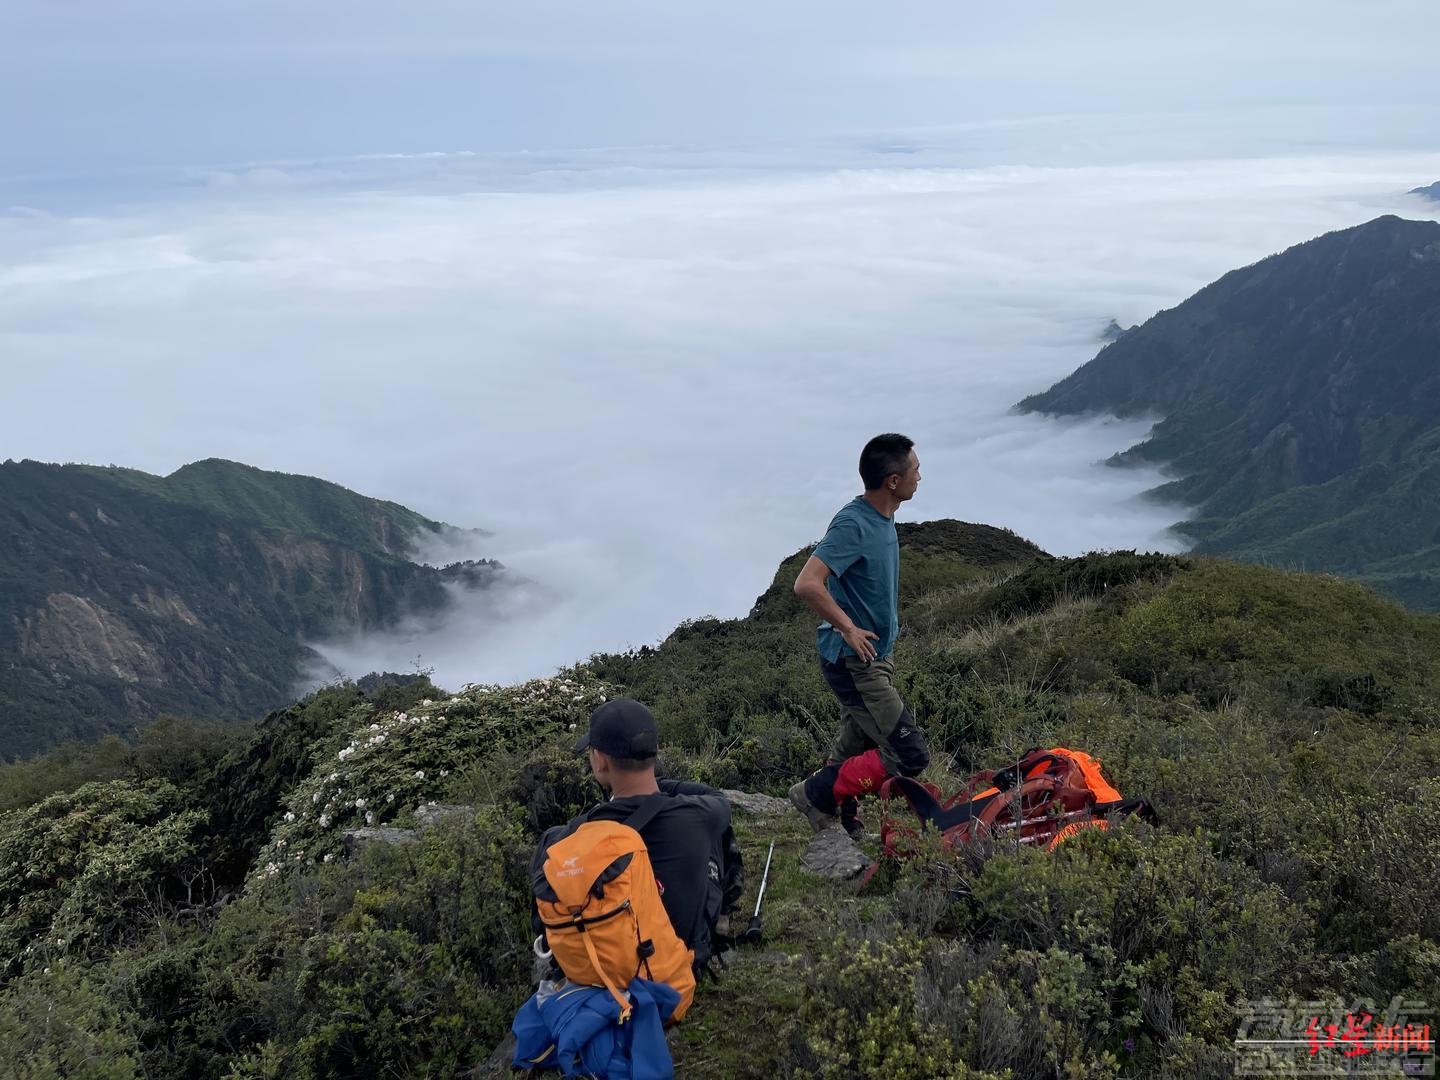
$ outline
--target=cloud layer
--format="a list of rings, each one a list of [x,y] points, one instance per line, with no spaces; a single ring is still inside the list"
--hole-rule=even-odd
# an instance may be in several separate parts
[[[520,678],[601,651],[654,641],[686,617],[743,614],[784,556],[819,536],[834,509],[858,489],[853,463],[866,437],[898,429],[917,439],[925,480],[902,518],[955,517],[1007,526],[1058,554],[1104,547],[1167,547],[1175,512],[1135,498],[1158,478],[1094,465],[1144,434],[1144,425],[1009,416],[1008,407],[1090,359],[1106,321],[1139,322],[1228,270],[1315,235],[1384,213],[1434,214],[1406,189],[1440,176],[1440,155],[1409,152],[1179,160],[1168,150],[1141,164],[1000,165],[1027,155],[911,135],[888,142],[813,147],[806,153],[664,151],[520,161],[503,155],[274,165],[190,175],[185,200],[99,215],[0,214],[0,352],[6,369],[0,449],[7,456],[120,463],[161,472],[208,455],[323,476],[463,526],[492,530],[482,549],[540,584],[469,606],[442,632],[325,645],[326,658],[348,673],[432,665],[443,684]]]

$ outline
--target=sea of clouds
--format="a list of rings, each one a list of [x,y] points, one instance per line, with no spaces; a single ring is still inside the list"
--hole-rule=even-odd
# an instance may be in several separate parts
[[[1148,143],[1121,124],[1104,133],[1058,122],[779,147],[671,148],[562,154],[448,154],[248,165],[174,174],[99,210],[20,203],[0,213],[0,438],[5,456],[121,464],[162,473],[209,455],[323,477],[490,535],[422,558],[500,558],[520,582],[462,600],[447,624],[314,644],[334,673],[431,668],[442,685],[527,678],[594,653],[656,642],[687,617],[744,615],[783,557],[819,537],[837,507],[859,490],[854,459],[870,434],[897,429],[916,439],[924,480],[901,520],[953,517],[1007,527],[1060,555],[1102,548],[1176,549],[1168,527],[1185,512],[1139,498],[1159,477],[1097,464],[1145,435],[1145,423],[1013,416],[1010,406],[1090,360],[1111,317],[1128,326],[1177,303],[1220,274],[1322,233],[1388,213],[1434,217],[1436,206],[1404,192],[1440,176],[1436,152],[1290,145],[1268,156],[1232,139],[1224,151],[1156,127]]]

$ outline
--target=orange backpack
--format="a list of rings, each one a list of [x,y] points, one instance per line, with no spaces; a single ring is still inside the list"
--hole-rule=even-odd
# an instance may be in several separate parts
[[[567,979],[578,984],[606,987],[620,1006],[622,1023],[632,1010],[625,989],[636,976],[667,983],[682,995],[671,1019],[678,1022],[690,1006],[695,986],[694,955],[673,930],[640,831],[665,804],[655,795],[623,823],[611,821],[586,822],[548,846],[542,876],[534,881],[534,892],[548,947]]]
[[[969,841],[1010,836],[1021,845],[1039,845],[1052,850],[1084,828],[1107,828],[1109,816],[1137,815],[1154,823],[1156,815],[1144,799],[1124,799],[1102,774],[1098,760],[1083,751],[1058,747],[1030,749],[1010,768],[974,774],[962,790],[946,800],[932,785],[901,776],[887,780],[880,793],[885,810],[881,828],[881,844],[887,855],[904,856],[912,853],[920,830],[914,827],[917,815],[922,828],[938,829],[943,847],[952,849]],[[898,798],[912,813],[892,816],[891,805]]]

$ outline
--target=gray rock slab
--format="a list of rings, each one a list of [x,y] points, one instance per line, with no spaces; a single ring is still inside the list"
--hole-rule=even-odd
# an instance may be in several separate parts
[[[511,1065],[517,1040],[513,1033],[507,1032],[505,1036],[486,1058],[467,1073],[461,1074],[465,1080],[497,1080],[518,1075]]]
[[[429,804],[418,807],[415,814],[416,827],[408,829],[388,826],[363,828],[347,831],[342,836],[346,857],[354,856],[364,845],[371,843],[404,844],[416,842],[423,832],[447,820],[468,820],[474,817],[474,806],[464,805]]]
[[[837,825],[820,831],[812,840],[799,860],[803,868],[814,874],[843,880],[855,877],[871,865],[872,860],[856,844],[845,831]]]
[[[757,815],[779,815],[793,812],[793,808],[788,800],[758,793],[750,793],[726,788],[722,793],[734,808]]]

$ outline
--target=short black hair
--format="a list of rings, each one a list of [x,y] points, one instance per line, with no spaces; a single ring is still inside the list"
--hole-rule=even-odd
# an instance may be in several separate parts
[[[655,768],[657,761],[657,756],[650,756],[642,758],[623,758],[611,756],[610,760],[612,768],[621,773],[638,773]]]
[[[863,448],[859,462],[859,471],[866,491],[880,488],[887,477],[893,474],[904,474],[909,468],[909,454],[915,444],[911,439],[901,434],[888,433],[874,436]]]

